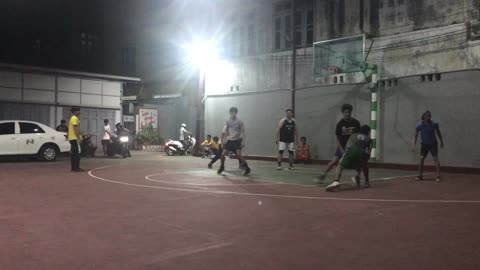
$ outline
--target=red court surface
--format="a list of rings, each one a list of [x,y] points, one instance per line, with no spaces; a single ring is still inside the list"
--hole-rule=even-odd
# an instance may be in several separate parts
[[[408,172],[380,171],[371,174],[383,176],[372,183],[372,189],[353,189],[346,186],[341,192],[327,193],[321,188],[294,179],[310,179],[320,167],[316,165],[300,167],[298,171],[285,171],[275,174],[275,164],[264,162],[252,162],[252,178],[241,177],[235,161],[229,161],[226,176],[217,176],[215,171],[206,169],[206,160],[183,157],[165,157],[160,154],[134,153],[134,158],[125,160],[93,159],[83,160],[83,167],[90,172],[70,174],[67,160],[51,163],[23,162],[0,162],[0,269],[16,270],[21,269],[49,270],[58,269],[143,269],[147,270],[216,269],[368,269],[372,270],[395,269],[480,269],[480,180],[478,175],[444,175],[442,184],[431,181],[415,182]]]

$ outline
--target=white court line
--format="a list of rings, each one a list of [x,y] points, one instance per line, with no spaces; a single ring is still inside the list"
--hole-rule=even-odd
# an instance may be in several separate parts
[[[253,184],[255,183],[247,184],[204,184],[184,183],[177,183],[169,181],[157,180],[151,178],[159,175],[170,174],[175,174],[177,173],[156,173],[158,174],[153,174],[145,176],[145,180],[154,182],[163,183],[174,185],[192,186],[211,187],[218,187],[229,186],[233,187],[238,186],[259,186],[274,185],[278,185],[283,184],[278,182],[265,183],[261,183]],[[239,178],[234,181],[243,181]],[[251,181],[247,177],[245,181]],[[183,173],[179,173],[177,174],[182,174]],[[266,181],[262,181],[260,182],[264,182]],[[231,180],[233,179],[228,179]]]
[[[181,249],[172,250],[160,255],[155,257],[152,261],[154,261],[151,263],[157,263],[176,258],[181,257],[189,256],[198,253],[200,253],[208,251],[215,249],[221,249],[225,247],[230,246],[233,244],[229,242],[216,242],[214,243],[210,243],[198,246],[189,247]]]
[[[386,199],[364,198],[349,198],[327,197],[301,196],[290,195],[268,194],[259,193],[237,192],[230,191],[208,190],[191,189],[183,188],[164,187],[147,185],[135,184],[117,181],[104,178],[94,175],[92,172],[115,166],[105,166],[89,170],[88,175],[93,178],[102,181],[121,185],[145,188],[176,191],[211,194],[234,195],[239,195],[257,197],[282,198],[289,199],[321,200],[340,201],[351,201],[374,202],[408,203],[440,203],[463,204],[480,204],[480,200],[422,200],[400,199]]]
[[[271,180],[263,179],[254,179],[253,181],[261,182],[265,182],[268,184],[231,184],[227,185],[221,184],[216,185],[202,184],[177,183],[175,183],[166,181],[150,179],[154,176],[165,174],[190,174],[198,170],[189,170],[181,172],[172,172],[168,171],[160,173],[149,175],[145,177],[145,180],[154,182],[165,183],[174,185],[195,186],[231,186],[266,185],[287,185],[309,187],[316,187],[319,185],[314,183],[310,184],[304,184],[285,182]],[[415,177],[419,174],[413,175],[407,175],[395,177],[389,177],[370,179],[370,182],[377,181],[384,181],[389,180],[409,178]],[[350,181],[346,180],[339,183],[344,184],[348,184],[352,182]],[[431,174],[424,174],[424,176],[433,175]],[[202,167],[198,169],[203,169]]]

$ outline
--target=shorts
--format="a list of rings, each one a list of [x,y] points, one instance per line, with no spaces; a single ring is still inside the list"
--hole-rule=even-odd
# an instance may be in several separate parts
[[[293,152],[295,148],[295,144],[292,142],[288,143],[279,141],[279,151],[283,151],[288,150],[289,152]]]
[[[237,150],[241,150],[242,143],[242,139],[237,139],[239,140],[231,140],[227,141],[225,145],[224,144],[224,149],[228,151],[236,152]]]
[[[338,159],[342,158],[343,154],[341,150],[338,148],[337,148],[335,153],[335,157],[340,158]]]
[[[421,147],[421,155],[424,159],[425,158],[428,156],[428,153],[432,153],[431,154],[434,159],[437,159],[438,155],[438,144],[422,144]]]
[[[364,150],[356,148],[351,148],[347,150],[343,156],[340,161],[340,166],[345,169],[358,169],[364,167],[367,163],[369,159],[369,156]]]

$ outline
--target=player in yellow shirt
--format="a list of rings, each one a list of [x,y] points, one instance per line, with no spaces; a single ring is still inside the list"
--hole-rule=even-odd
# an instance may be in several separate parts
[[[80,112],[80,108],[74,106],[71,110],[72,115],[69,122],[68,135],[68,139],[71,145],[71,168],[72,172],[79,172],[84,171],[80,167],[81,150],[80,146],[82,137],[80,127],[80,118],[79,120]]]

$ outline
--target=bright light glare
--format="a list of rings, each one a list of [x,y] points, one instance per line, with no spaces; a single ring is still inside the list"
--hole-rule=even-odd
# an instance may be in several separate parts
[[[205,70],[209,64],[218,61],[218,58],[216,46],[212,43],[208,42],[196,42],[184,47],[186,48],[189,60],[195,65]]]
[[[234,66],[230,63],[224,60],[221,60],[219,56],[218,49],[212,41],[204,41],[202,42],[194,42],[188,45],[183,46],[186,51],[188,59],[192,64],[199,68],[205,77],[205,90],[206,94],[219,94],[228,92],[231,87],[233,86],[236,74]]]
[[[235,69],[233,65],[227,61],[223,61],[219,60],[220,61],[215,61],[208,64],[205,70],[205,90],[206,94],[217,94],[226,93],[234,83],[235,77]]]

